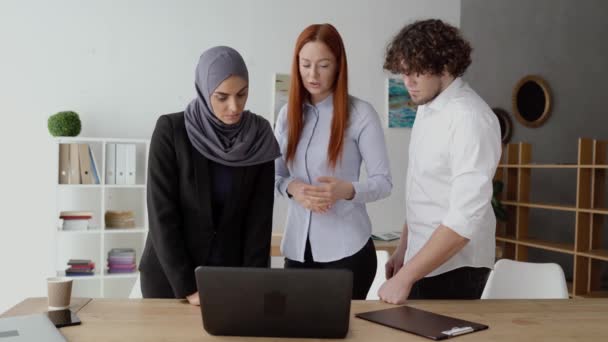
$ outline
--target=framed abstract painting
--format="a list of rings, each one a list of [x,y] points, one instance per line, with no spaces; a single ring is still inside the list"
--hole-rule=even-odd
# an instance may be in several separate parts
[[[274,123],[275,125],[277,120],[279,113],[281,109],[288,101],[290,81],[290,75],[286,74],[276,73],[274,79],[273,105]]]
[[[411,128],[414,123],[416,115],[417,107],[413,102],[404,84],[402,79],[394,78],[389,78],[387,83],[388,91],[388,128]]]

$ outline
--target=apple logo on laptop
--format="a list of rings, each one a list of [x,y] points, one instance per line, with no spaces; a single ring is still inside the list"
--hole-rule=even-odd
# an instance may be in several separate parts
[[[277,290],[270,292],[264,294],[264,314],[272,316],[280,316],[284,314],[286,310],[286,295]]]

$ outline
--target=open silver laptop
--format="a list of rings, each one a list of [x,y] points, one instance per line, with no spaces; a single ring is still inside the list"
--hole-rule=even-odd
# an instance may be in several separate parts
[[[225,267],[197,267],[196,278],[200,299],[204,330],[213,335],[223,335],[277,337],[343,338],[347,335],[349,324],[352,293],[352,272],[346,270],[302,269],[235,268]]]
[[[36,315],[19,316],[3,318],[0,318],[0,342],[38,342],[42,341],[55,342],[66,341],[59,331],[46,315],[42,314],[34,314]]]

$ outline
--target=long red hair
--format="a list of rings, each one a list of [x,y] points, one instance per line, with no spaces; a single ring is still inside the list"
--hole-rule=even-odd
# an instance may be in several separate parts
[[[309,92],[304,88],[299,69],[299,52],[306,43],[316,41],[324,43],[332,52],[337,62],[337,74],[334,82],[333,93],[333,117],[331,127],[331,134],[327,152],[329,165],[333,170],[341,157],[344,141],[344,134],[349,121],[348,98],[347,59],[343,42],[339,32],[330,24],[314,24],[303,30],[296,41],[291,70],[291,80],[289,94],[287,119],[288,123],[288,140],[286,161],[290,163],[294,158],[303,127],[302,112],[303,101],[309,98]]]

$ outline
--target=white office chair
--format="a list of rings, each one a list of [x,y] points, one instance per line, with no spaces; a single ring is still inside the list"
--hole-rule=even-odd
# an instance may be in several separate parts
[[[282,256],[271,256],[271,260],[270,265],[271,263],[271,268],[284,268],[284,257]]]
[[[376,250],[377,258],[377,269],[375,277],[370,289],[366,297],[366,300],[379,300],[377,293],[380,287],[384,282],[386,280],[385,275],[385,265],[389,258],[388,252],[384,250]]]
[[[563,270],[558,264],[552,263],[537,263],[521,262],[505,259],[501,259],[495,263],[494,269],[490,274],[482,295],[480,299],[568,299],[569,295]]]
[[[140,277],[138,273],[136,280],[132,289],[129,296],[129,299],[138,299],[143,298],[143,296],[141,290]]]

